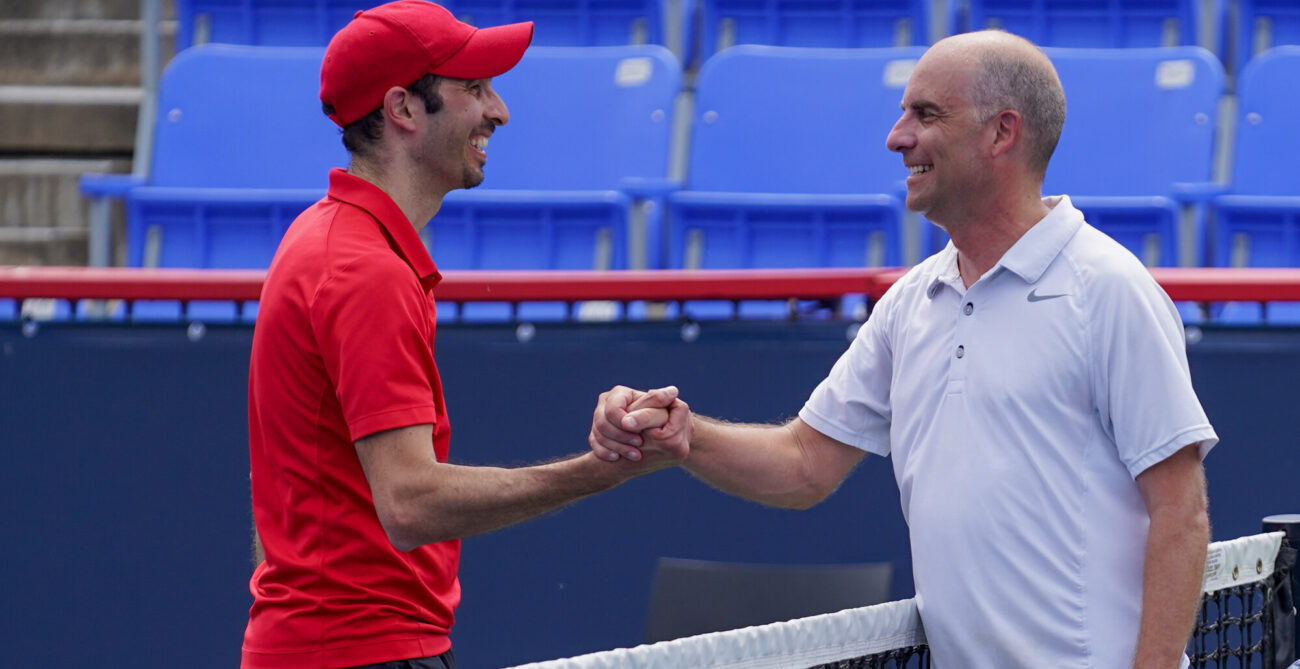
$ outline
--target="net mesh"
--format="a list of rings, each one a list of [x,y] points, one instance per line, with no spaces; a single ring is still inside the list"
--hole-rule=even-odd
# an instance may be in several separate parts
[[[1292,579],[1295,563],[1295,549],[1280,541],[1277,548],[1268,543],[1261,555],[1240,551],[1236,555],[1227,553],[1235,547],[1230,544],[1212,545],[1207,557],[1206,582],[1200,608],[1188,651],[1191,667],[1198,669],[1248,668],[1281,669],[1294,659],[1295,647],[1290,647],[1290,638],[1284,631],[1294,623]]]
[[[515,669],[643,669],[705,667],[728,669],[788,669],[795,666],[813,669],[929,669],[930,657],[916,604],[911,599],[788,621],[526,665]],[[1283,669],[1295,658],[1288,629],[1295,624],[1291,580],[1297,552],[1283,543],[1283,533],[1278,532],[1213,543],[1208,548],[1201,607],[1187,653],[1193,669]]]

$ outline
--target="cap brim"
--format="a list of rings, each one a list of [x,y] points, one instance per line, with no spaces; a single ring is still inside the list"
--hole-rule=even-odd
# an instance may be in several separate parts
[[[432,74],[460,79],[478,79],[495,77],[505,73],[517,64],[530,44],[533,36],[534,25],[531,21],[479,29],[475,32],[461,49],[446,61],[432,70]]]

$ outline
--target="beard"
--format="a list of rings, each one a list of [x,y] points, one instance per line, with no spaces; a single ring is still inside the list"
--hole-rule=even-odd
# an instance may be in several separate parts
[[[484,171],[480,168],[476,168],[468,165],[463,168],[462,177],[463,189],[471,189],[481,184],[485,178]]]

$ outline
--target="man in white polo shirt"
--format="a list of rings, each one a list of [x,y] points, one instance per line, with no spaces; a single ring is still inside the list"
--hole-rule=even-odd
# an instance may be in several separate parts
[[[947,230],[953,243],[908,272],[880,301],[859,334],[794,420],[784,425],[733,425],[694,415],[677,399],[664,426],[661,408],[637,391],[620,387],[601,396],[589,441],[606,460],[638,459],[645,450],[690,443],[685,468],[718,488],[762,503],[806,509],[832,493],[866,453],[891,456],[911,539],[917,599],[937,668],[1179,668],[1195,614],[1209,534],[1202,458],[1217,441],[1190,383],[1180,319],[1173,304],[1133,255],[1086,223],[1067,196],[1041,198],[1042,178],[1065,121],[1065,97],[1050,61],[1033,44],[1004,32],[987,31],[949,37],[934,45],[919,61],[904,92],[903,113],[886,141],[909,169],[907,206]]]

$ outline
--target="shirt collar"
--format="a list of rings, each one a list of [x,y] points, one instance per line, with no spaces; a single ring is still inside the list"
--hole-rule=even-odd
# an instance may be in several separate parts
[[[965,290],[960,277],[957,260],[957,252],[950,239],[945,246],[937,255],[926,291],[927,297],[933,299],[945,284],[951,286],[961,293]]]
[[[410,266],[426,289],[430,289],[442,279],[441,275],[414,227],[390,196],[372,183],[339,168],[333,168],[329,174],[329,197],[362,209],[378,222],[387,234],[395,251]]]
[[[1043,198],[1043,203],[1050,208],[1049,213],[1028,230],[1003,256],[989,273],[1004,269],[1019,276],[1028,283],[1033,284],[1038,280],[1083,224],[1083,214],[1073,206],[1067,195]],[[950,240],[937,257],[926,293],[932,299],[943,285],[959,286],[959,292],[963,292],[960,275],[957,264],[957,251]]]

